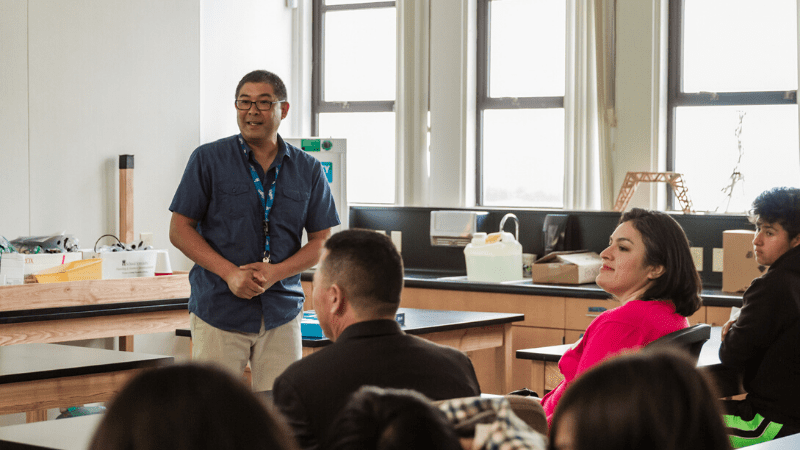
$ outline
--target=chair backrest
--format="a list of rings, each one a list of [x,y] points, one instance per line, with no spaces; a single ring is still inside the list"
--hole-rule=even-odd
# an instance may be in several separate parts
[[[508,394],[504,396],[508,401],[514,413],[534,430],[546,436],[548,432],[548,428],[547,419],[539,398],[528,396],[524,396]]]
[[[655,346],[669,346],[681,348],[687,350],[696,362],[699,358],[701,350],[705,342],[710,338],[711,326],[707,324],[696,324],[696,325],[668,334],[648,344],[648,347]]]

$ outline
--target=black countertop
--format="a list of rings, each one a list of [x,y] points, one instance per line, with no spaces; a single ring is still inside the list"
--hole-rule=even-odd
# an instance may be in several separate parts
[[[470,282],[463,273],[406,269],[405,287],[415,288],[527,295],[534,296],[553,296],[598,299],[606,299],[610,296],[594,283],[577,285],[535,284],[528,279],[517,282],[496,283]],[[188,309],[188,298],[152,300],[138,302],[101,304],[71,307],[5,311],[0,312],[0,324],[69,319],[110,315],[131,314],[184,309]],[[703,289],[702,294],[705,306],[716,306],[723,307],[742,306],[742,295],[723,292],[718,289]],[[305,281],[311,281],[313,272],[304,272],[300,278]]]
[[[487,282],[474,282],[468,281],[466,275],[459,273],[406,269],[404,287],[416,288],[512,294],[539,296],[552,296],[597,299],[607,299],[611,296],[594,283],[577,285],[565,285],[532,283],[530,279],[514,282],[495,283]],[[705,306],[716,306],[723,307],[742,306],[742,293],[735,294],[723,292],[718,289],[703,289],[701,296]],[[302,275],[302,279],[308,281],[312,280],[312,273],[307,272]]]
[[[6,346],[0,346],[0,384],[58,378],[161,366],[171,364],[175,359],[171,356],[156,355],[54,344],[30,343]]]

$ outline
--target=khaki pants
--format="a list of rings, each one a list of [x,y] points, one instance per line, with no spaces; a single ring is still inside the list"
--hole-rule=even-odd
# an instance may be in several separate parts
[[[302,312],[288,323],[270,330],[264,330],[263,320],[259,333],[248,333],[222,330],[209,325],[194,314],[190,314],[190,326],[192,338],[192,357],[193,361],[214,363],[238,378],[242,377],[248,360],[251,366],[252,388],[255,392],[271,390],[275,379],[293,362],[299,360],[302,355],[302,340],[300,326]]]

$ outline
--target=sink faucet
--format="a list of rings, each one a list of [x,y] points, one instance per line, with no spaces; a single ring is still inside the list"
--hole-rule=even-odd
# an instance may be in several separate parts
[[[515,214],[511,213],[507,213],[501,220],[499,228],[500,228],[500,231],[504,231],[504,227],[507,220],[507,219],[511,218],[514,220],[515,224],[515,238],[518,242],[519,240],[519,221]]]

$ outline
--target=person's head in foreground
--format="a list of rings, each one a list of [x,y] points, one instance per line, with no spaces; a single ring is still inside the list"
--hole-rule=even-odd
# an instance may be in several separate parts
[[[756,261],[762,265],[769,266],[789,250],[800,244],[800,188],[778,187],[762,192],[754,201],[750,216],[751,221],[756,224],[756,234],[753,241]]]
[[[693,262],[688,239],[680,225],[669,215],[662,212],[634,208],[622,215],[619,224],[611,236],[609,246],[601,254],[603,261],[600,273],[595,280],[598,285],[623,303],[632,300],[665,300],[673,303],[678,314],[688,317],[700,308],[702,302],[699,295],[701,291],[701,281]]]
[[[112,401],[92,440],[89,450],[153,450],[160,449],[187,450],[210,449],[219,450],[252,449],[298,450],[290,430],[278,413],[266,409],[263,403],[240,381],[212,366],[193,364],[182,364],[144,371],[132,379]]]
[[[366,386],[355,393],[332,425],[320,448],[327,450],[457,450],[462,448],[456,432],[443,413],[424,396],[412,390],[388,389]]]
[[[641,351],[616,357],[599,364],[576,379],[561,399],[555,411],[550,432],[549,450],[591,450],[595,449],[638,450],[729,449],[730,445],[722,419],[717,398],[712,387],[687,356],[674,349],[645,349]]]
[[[314,275],[312,296],[314,308],[325,336],[335,341],[344,329],[354,323],[367,320],[386,319],[393,320],[400,304],[401,293],[403,286],[403,264],[401,256],[388,236],[371,230],[350,229],[339,232],[333,235],[326,241],[317,270]]]

